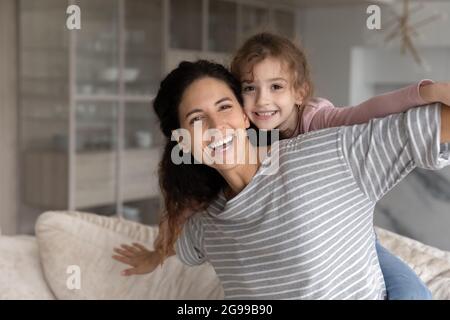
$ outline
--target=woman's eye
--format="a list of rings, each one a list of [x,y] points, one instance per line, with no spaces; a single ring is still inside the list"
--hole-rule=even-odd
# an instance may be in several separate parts
[[[247,86],[243,88],[243,92],[249,92],[254,91],[254,87],[252,86]]]
[[[192,118],[191,119],[189,122],[190,125],[192,125],[196,122],[201,120],[201,116],[197,116]]]
[[[220,110],[224,110],[232,108],[232,106],[230,105],[223,105],[219,107]]]

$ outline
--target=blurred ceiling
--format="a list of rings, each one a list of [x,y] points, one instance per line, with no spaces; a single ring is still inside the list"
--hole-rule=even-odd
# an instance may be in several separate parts
[[[275,3],[273,2],[280,3],[290,5],[294,5],[304,7],[314,7],[333,6],[346,5],[377,4],[389,4],[395,2],[395,0],[274,0],[258,0],[258,2],[267,3]]]

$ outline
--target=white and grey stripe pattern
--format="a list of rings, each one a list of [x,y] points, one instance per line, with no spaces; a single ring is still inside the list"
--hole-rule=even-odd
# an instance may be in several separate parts
[[[279,142],[279,169],[276,175],[262,175],[267,166],[262,165],[249,185],[235,197],[227,202],[222,193],[205,212],[200,212],[190,218],[177,241],[176,251],[181,261],[189,265],[196,265],[208,261],[212,264],[223,286],[226,299],[385,299],[385,287],[375,248],[375,236],[373,228],[373,210],[377,200],[403,178],[416,166],[431,169],[441,168],[444,164],[440,158],[439,138],[440,106],[434,105],[410,110],[407,113],[374,120],[367,124],[321,130]]]

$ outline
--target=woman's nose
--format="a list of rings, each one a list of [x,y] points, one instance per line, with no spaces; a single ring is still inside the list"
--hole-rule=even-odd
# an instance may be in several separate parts
[[[221,129],[226,123],[226,121],[224,117],[219,115],[214,115],[209,117],[209,123],[208,127],[211,129]]]

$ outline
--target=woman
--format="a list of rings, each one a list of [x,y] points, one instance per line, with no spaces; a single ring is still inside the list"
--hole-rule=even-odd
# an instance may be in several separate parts
[[[185,264],[194,265],[209,261],[213,266],[223,285],[226,298],[235,299],[385,299],[385,288],[375,249],[375,237],[373,229],[373,209],[377,201],[416,166],[431,169],[441,168],[443,163],[440,157],[439,138],[444,142],[450,141],[450,110],[442,107],[442,132],[440,125],[440,105],[434,105],[415,109],[406,113],[372,121],[367,124],[321,130],[277,143],[266,158],[258,157],[260,147],[252,146],[244,131],[250,124],[241,106],[240,84],[222,66],[204,61],[194,63],[182,62],[161,84],[154,106],[160,120],[162,130],[168,140],[161,164],[160,177],[173,242],[176,241],[176,253]],[[172,160],[173,150],[178,145],[201,163],[206,157],[208,164],[187,164],[175,165]],[[190,132],[191,141],[168,141],[179,127]],[[215,141],[202,139],[204,133],[211,129],[221,132],[224,138]],[[147,268],[154,269],[160,257],[156,254],[147,259]],[[199,209],[197,214],[189,218],[185,224],[181,211]],[[266,174],[274,159],[279,164],[274,174]],[[235,161],[224,163],[220,161],[224,156]],[[242,154],[243,150],[244,163],[237,161]]]

